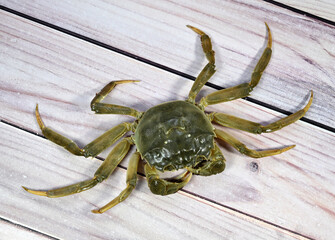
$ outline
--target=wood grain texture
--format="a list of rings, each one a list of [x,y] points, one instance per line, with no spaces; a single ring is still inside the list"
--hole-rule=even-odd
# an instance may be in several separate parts
[[[40,132],[34,118],[34,107],[38,101],[43,119],[47,125],[73,139],[82,146],[116,124],[132,118],[122,116],[96,116],[89,109],[89,101],[108,81],[122,79],[141,79],[141,83],[123,85],[115,89],[105,101],[130,106],[142,111],[165,101],[185,98],[193,82],[177,76],[66,35],[7,13],[2,13],[0,22],[2,31],[0,41],[2,52],[0,69],[3,74],[1,78],[0,95],[1,119],[35,132]],[[334,134],[302,122],[298,122],[275,133],[259,136],[229,130],[251,148],[260,149],[272,148],[298,143],[297,148],[278,156],[256,160],[240,155],[221,142],[221,148],[227,158],[227,168],[224,173],[210,177],[194,177],[184,190],[215,202],[217,207],[227,206],[303,235],[319,239],[330,239],[335,233],[332,227],[335,223],[334,205],[335,187],[334,181],[335,163],[332,151],[335,138]],[[266,124],[279,118],[279,114],[243,100],[238,100],[233,102],[214,106],[207,110],[212,111],[221,111]],[[74,160],[81,162],[87,160],[73,157],[57,146],[44,152],[44,148],[40,143],[38,148],[29,140],[20,140],[20,147],[31,147],[31,151],[24,152],[25,156],[31,156],[57,159],[65,155],[59,162],[70,165],[63,167],[80,174],[88,173],[88,168],[72,165]],[[61,185],[74,182],[69,172],[62,178],[64,182],[60,183],[60,178],[48,180],[42,187]],[[39,163],[33,162],[26,165],[24,172],[40,177]],[[38,201],[35,208],[42,202],[47,211],[53,203],[39,198],[31,197],[32,201]],[[66,209],[75,205],[64,198],[55,201]],[[86,196],[97,200],[97,190],[91,190]],[[88,202],[85,208],[76,208],[79,216],[87,212]],[[199,205],[196,210],[212,214],[205,206]],[[42,165],[49,170],[55,168],[55,164],[46,162]],[[112,180],[113,186],[121,189],[122,185],[116,180]],[[7,159],[12,159],[17,149],[12,149]],[[206,86],[201,95],[214,91]],[[21,184],[17,178],[12,181],[17,187]],[[167,204],[174,204],[167,198],[162,199]],[[31,184],[40,182],[42,178],[34,179]],[[135,204],[128,198],[126,206]],[[121,210],[109,213],[118,216]],[[258,165],[258,169],[251,167],[255,161]],[[307,101],[307,94],[299,108]],[[63,224],[56,219],[53,224]],[[29,209],[22,207],[22,214]],[[126,160],[122,166],[127,166]],[[319,229],[329,229],[324,232]],[[84,197],[79,194],[78,198]],[[43,154],[39,152],[42,148]]]
[[[295,8],[315,15],[332,21],[335,21],[335,5],[333,0],[307,0],[303,1],[295,0],[278,0],[276,1]]]
[[[0,146],[0,152],[2,157],[1,166],[2,185],[0,189],[0,213],[2,217],[22,224],[30,228],[59,239],[211,239],[243,239],[247,238],[268,239],[290,239],[303,238],[248,217],[241,218],[232,212],[224,208],[210,205],[199,199],[191,198],[181,192],[165,197],[153,195],[147,187],[145,179],[140,177],[136,189],[127,201],[110,211],[100,215],[93,214],[89,211],[102,205],[109,201],[123,190],[125,186],[126,170],[118,168],[107,181],[86,192],[62,198],[53,199],[30,195],[19,186],[23,185],[38,188],[49,188],[68,184],[90,178],[101,162],[95,159],[85,159],[71,156],[67,153],[59,154],[52,154],[56,148],[52,143],[44,139],[0,123],[0,133],[5,143]],[[0,222],[0,229],[5,226]]]
[[[19,11],[117,48],[190,75],[195,76],[199,73],[206,60],[203,55],[198,38],[194,33],[185,27],[186,24],[192,24],[207,32],[212,37],[216,56],[217,72],[210,81],[222,87],[229,87],[249,80],[254,67],[261,53],[266,41],[265,21],[269,24],[273,32],[274,42],[273,46],[274,50],[272,59],[258,87],[254,91],[251,97],[290,112],[301,104],[308,91],[313,89],[315,93],[315,99],[312,107],[306,117],[334,128],[335,124],[335,114],[333,110],[335,103],[334,93],[335,89],[335,28],[319,21],[308,18],[260,0],[236,1],[191,1],[152,1],[148,0],[126,1],[49,1],[2,1],[2,4]]]

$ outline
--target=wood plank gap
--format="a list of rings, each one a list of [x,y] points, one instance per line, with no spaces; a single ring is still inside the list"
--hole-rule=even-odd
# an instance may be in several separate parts
[[[36,230],[23,225],[17,223],[9,220],[2,217],[0,217],[0,223],[1,221],[15,226],[19,228],[21,228],[29,231],[35,233],[44,237],[46,237],[52,240],[61,240],[58,238],[56,238],[52,236],[46,234]]]
[[[335,26],[335,22],[321,17],[310,13],[287,5],[276,1],[270,0],[263,0],[263,1],[274,5],[288,10],[305,16],[322,22],[326,23],[330,25]]]
[[[308,239],[312,240],[314,239],[307,236],[289,229],[265,220],[256,216],[246,213],[237,209],[220,203],[214,200],[205,197],[187,190],[181,188],[180,193],[197,201],[205,204],[212,207],[228,212],[232,213],[234,215],[238,215],[243,218],[251,222],[255,222],[258,224],[265,224],[270,227],[274,229],[279,229],[284,232],[288,234],[293,234],[296,236],[303,237],[300,239]],[[0,122],[9,126],[13,127],[42,138],[47,139],[42,135],[34,132],[16,125],[12,123],[0,119]],[[17,225],[44,235],[45,234],[15,223],[10,222],[9,220],[3,219],[0,216],[0,220],[4,220]],[[141,172],[137,172],[138,176],[145,178],[145,174]],[[94,157],[102,162],[105,158],[98,156]],[[122,169],[127,170],[127,168],[119,164],[118,167]],[[53,239],[58,239],[47,235],[45,235]]]
[[[214,200],[204,197],[200,195],[184,189],[182,189],[178,192],[184,195],[197,201],[217,209],[225,211],[230,213],[236,216],[237,215],[242,218],[248,220],[248,221],[257,223],[259,225],[264,224],[273,229],[279,229],[285,233],[288,234],[292,234],[296,236],[303,237],[300,239],[304,239],[315,240],[312,238],[297,232],[281,226],[265,220],[261,218],[255,216],[244,212],[237,209],[220,203]],[[137,172],[138,176],[145,178],[145,174],[141,172]],[[100,160],[104,162],[105,158],[97,156],[95,158]],[[118,167],[122,169],[127,170],[127,167],[125,167],[119,164]]]
[[[120,54],[142,62],[158,68],[185,78],[190,80],[195,81],[196,77],[190,75],[168,67],[164,65],[157,63],[145,58],[136,55],[93,39],[77,33],[58,26],[44,21],[28,15],[6,7],[1,5],[0,4],[0,9],[10,13],[37,23],[61,32],[80,39],[103,48],[116,52]],[[247,97],[243,100],[249,101],[256,104],[261,106],[283,114],[289,115],[293,113],[282,109],[266,103],[250,97]],[[329,126],[311,119],[303,117],[300,120],[331,132],[335,133],[335,128]],[[208,82],[205,85],[217,90],[226,89],[219,86]],[[274,1],[262,0],[271,3]],[[283,4],[277,3],[284,6],[287,6]],[[297,11],[303,11],[297,9]],[[334,23],[330,25],[335,25]]]
[[[198,201],[211,206],[215,208],[218,208],[218,206],[226,211],[235,213],[234,214],[234,215],[238,215],[242,218],[246,219],[247,220],[256,222],[260,225],[262,223],[273,228],[274,229],[279,229],[288,234],[289,233],[293,234],[297,236],[302,237],[302,239],[307,239],[314,240],[314,239],[310,237],[297,232],[281,226],[265,220],[256,216],[246,213],[235,208],[233,208],[215,201],[199,195],[188,191],[181,188],[180,192],[182,192],[190,197]]]
[[[1,122],[10,126],[21,130],[29,133],[40,137],[46,139],[44,136],[36,132],[32,131],[28,129],[26,129],[15,124],[2,119],[0,119],[0,123]]]
[[[256,104],[261,106],[272,110],[283,114],[288,115],[292,114],[292,112],[284,110],[275,106],[271,105],[266,103],[250,97],[245,97],[247,98],[242,98],[248,101]],[[332,127],[316,121],[305,117],[303,117],[299,120],[308,123],[315,126],[331,132],[335,133],[335,128]]]
[[[42,25],[53,29],[66,34],[80,39],[88,42],[97,46],[110,50],[131,58],[153,66],[180,76],[194,81],[195,79],[196,78],[192,76],[179,71],[168,67],[150,60],[136,55],[120,49],[104,43],[77,33],[75,32],[58,26],[39,19],[6,7],[1,5],[0,4],[0,9],[18,16],[29,20]]]

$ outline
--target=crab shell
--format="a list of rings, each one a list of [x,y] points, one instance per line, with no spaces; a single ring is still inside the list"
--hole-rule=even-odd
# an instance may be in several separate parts
[[[187,167],[193,167],[203,160],[207,159],[211,151],[214,147],[214,129],[207,115],[195,105],[186,101],[173,101],[158,105],[146,111],[140,120],[137,127],[133,138],[138,150],[142,157],[150,166],[154,166],[157,170],[164,171],[176,170]]]

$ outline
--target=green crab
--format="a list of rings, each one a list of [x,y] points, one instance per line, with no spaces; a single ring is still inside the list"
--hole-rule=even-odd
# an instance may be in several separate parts
[[[94,157],[123,137],[127,132],[132,131],[134,134],[119,141],[95,173],[92,179],[57,189],[45,191],[33,190],[23,187],[26,191],[38,195],[50,197],[60,197],[88,190],[109,177],[128,152],[132,144],[136,146],[137,150],[130,159],[127,171],[126,188],[115,198],[100,209],[91,211],[95,213],[102,213],[125,200],[136,186],[138,164],[141,159],[145,161],[144,169],[149,188],[154,194],[165,195],[175,193],[183,187],[190,181],[192,174],[206,176],[221,173],[225,168],[225,159],[214,139],[219,138],[234,147],[241,153],[254,158],[264,157],[282,153],[294,147],[295,145],[283,148],[261,151],[252,150],[246,147],[243,143],[224,131],[214,128],[212,122],[223,126],[257,134],[273,132],[282,128],[300,119],[307,111],[312,103],[313,95],[312,90],[310,99],[304,108],[288,116],[266,126],[233,116],[222,113],[205,113],[204,110],[206,106],[245,97],[249,94],[258,83],[271,57],[272,36],[268,26],[265,22],[268,33],[268,43],[252,74],[250,82],[214,92],[202,98],[199,103],[195,103],[195,98],[203,86],[215,72],[215,59],[210,38],[207,34],[195,27],[187,26],[200,36],[203,50],[208,62],[196,79],[189,93],[187,100],[167,102],[153,107],[143,113],[128,107],[101,102],[117,84],[136,82],[131,80],[112,81],[103,88],[91,101],[91,110],[98,114],[120,114],[133,116],[136,120],[132,123],[128,122],[122,123],[112,128],[90,143],[83,148],[78,147],[76,143],[45,126],[40,116],[37,104],[35,114],[39,125],[45,137],[55,143],[63,147],[74,155],[89,157]],[[185,172],[171,179],[164,179],[160,177],[160,172],[177,170],[186,168]]]

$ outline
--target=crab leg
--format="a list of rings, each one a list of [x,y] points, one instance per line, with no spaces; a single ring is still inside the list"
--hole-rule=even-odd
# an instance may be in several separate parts
[[[257,134],[263,133],[267,133],[276,131],[296,121],[303,117],[309,108],[312,103],[313,97],[313,91],[311,91],[311,96],[306,106],[302,109],[288,116],[270,124],[264,126],[258,123],[243,119],[230,115],[222,113],[213,113],[212,116],[214,122],[219,124],[223,126],[237,129]]]
[[[267,66],[270,60],[272,52],[271,48],[272,46],[272,37],[271,32],[267,24],[265,23],[268,33],[268,41],[267,46],[265,49],[252,74],[251,80],[249,83],[245,83],[229,88],[220,90],[210,94],[202,98],[199,105],[203,108],[209,105],[217,104],[223,102],[234,100],[240,98],[247,97],[249,94],[258,83],[261,77],[263,72]]]
[[[187,171],[174,179],[170,180],[161,179],[158,172],[157,171],[154,167],[151,168],[147,163],[145,166],[145,174],[147,179],[148,185],[152,193],[159,195],[166,195],[175,193],[187,184],[191,178],[192,174],[191,172]]]
[[[187,167],[187,170],[197,175],[207,176],[219,173],[225,170],[225,159],[223,155],[218,147],[216,143],[214,143],[214,149],[213,149],[208,161],[201,162],[198,166],[194,167]]]
[[[127,180],[126,178],[127,187],[115,198],[110,202],[104,206],[97,210],[92,210],[93,213],[102,213],[113,207],[119,203],[125,200],[131,193],[135,187],[136,186],[137,178],[137,171],[140,158],[140,154],[136,151],[132,156],[129,162],[127,172]]]
[[[128,107],[112,104],[101,103],[102,100],[112,91],[114,87],[118,84],[133,82],[140,82],[136,80],[121,80],[119,81],[113,81],[108,84],[98,93],[96,95],[91,102],[91,110],[98,114],[116,114],[129,115],[138,118],[143,114],[134,109]]]
[[[232,146],[240,152],[246,155],[254,158],[258,158],[275,155],[282,153],[286,151],[296,146],[294,145],[293,145],[283,148],[269,150],[259,151],[253,150],[248,148],[242,143],[238,140],[232,136],[225,132],[217,129],[214,130],[214,131],[218,138],[224,141]]]
[[[201,36],[201,41],[203,50],[209,63],[205,66],[196,79],[189,93],[188,101],[192,102],[193,103],[195,102],[195,98],[203,86],[210,78],[215,72],[215,53],[212,49],[212,45],[209,36],[202,31],[196,28],[189,25],[186,26],[188,27]]]
[[[70,139],[65,137],[45,126],[42,120],[38,110],[38,106],[37,104],[35,112],[37,121],[44,136],[51,141],[63,147],[70,152],[75,155],[89,157],[94,157],[107,148],[113,144],[119,139],[127,132],[131,130],[132,124],[127,122],[118,125],[112,128],[84,147],[83,149],[79,148],[77,144]]]
[[[77,193],[88,190],[109,177],[114,170],[124,157],[129,150],[131,142],[129,138],[125,138],[119,143],[115,147],[107,157],[95,173],[93,179],[83,181],[76,184],[71,185],[53,190],[41,191],[32,190],[22,186],[27,192],[37,195],[44,196],[52,198],[61,197]]]

